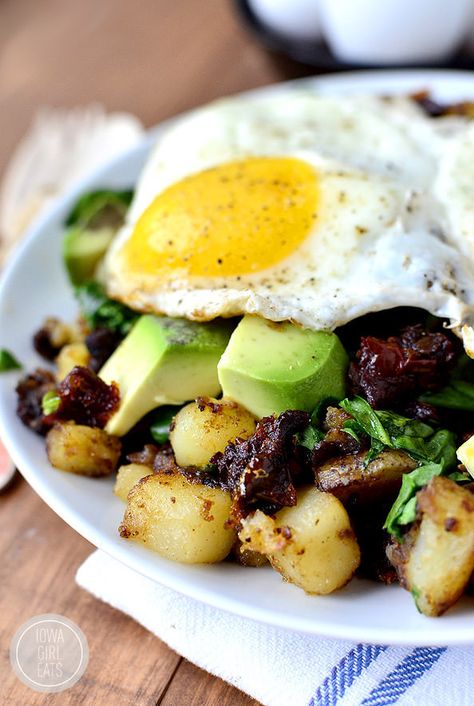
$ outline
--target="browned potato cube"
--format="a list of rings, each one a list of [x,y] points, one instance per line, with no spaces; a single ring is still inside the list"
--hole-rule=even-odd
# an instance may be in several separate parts
[[[238,438],[246,439],[254,433],[256,425],[256,419],[250,413],[235,402],[229,399],[200,398],[195,402],[190,403],[179,411],[174,419],[170,433],[170,440],[178,465],[183,467],[190,466],[205,466],[214,454],[225,449],[228,443]]]
[[[267,556],[272,566],[282,575],[285,580],[298,586],[309,594],[328,594],[345,585],[352,577],[360,562],[360,550],[345,509],[339,500],[329,493],[324,493],[314,487],[309,487],[298,490],[297,506],[284,508],[271,517],[258,510],[243,520],[239,538],[246,548]]]
[[[230,494],[220,489],[189,482],[180,473],[176,472],[149,475],[138,482],[128,493],[127,507],[122,524],[119,529],[121,536],[141,543],[166,558],[186,563],[212,563],[221,561],[228,555],[236,539],[235,531],[225,525],[229,517],[231,501]]]
[[[388,550],[389,557],[396,568],[402,585],[412,592],[418,608],[423,614],[430,616],[439,616],[455,603],[464,591],[474,569],[474,494],[445,477],[434,477],[417,495],[418,518],[406,536],[403,543],[394,543]]]
[[[344,456],[334,459],[320,466],[316,472],[316,484],[321,490],[332,493],[344,503],[356,499],[358,504],[370,504],[384,498],[395,497],[400,487],[403,474],[416,468],[417,464],[410,456],[402,451],[396,449],[383,451],[372,461],[366,467],[365,462],[366,452]]]
[[[128,494],[135,484],[144,477],[153,473],[153,469],[145,465],[134,463],[120,466],[118,471],[114,488],[114,493],[125,502],[127,501]]]
[[[87,476],[104,476],[113,472],[117,465],[121,450],[121,443],[118,438],[110,435],[101,429],[70,423],[57,423],[48,433],[46,439],[47,454],[50,462],[54,467],[65,471]]]
[[[70,343],[62,347],[60,352],[56,359],[57,371],[56,376],[59,381],[63,380],[72,369],[76,366],[87,366],[90,359],[90,354],[85,344],[81,342],[74,343]]]

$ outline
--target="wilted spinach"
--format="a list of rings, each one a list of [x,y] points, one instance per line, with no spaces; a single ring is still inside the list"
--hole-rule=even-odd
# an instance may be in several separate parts
[[[12,353],[5,349],[0,349],[0,373],[22,368],[22,366]]]
[[[139,314],[126,306],[117,301],[108,298],[102,285],[97,282],[93,281],[75,288],[75,293],[78,300],[81,312],[89,326],[93,329],[98,328],[108,328],[119,333],[124,336],[128,333],[139,316]]]
[[[181,406],[165,405],[158,408],[153,414],[151,420],[150,429],[151,435],[156,443],[161,444],[166,443],[169,439],[170,426],[174,417],[181,408]]]
[[[80,197],[66,219],[66,226],[78,225],[92,229],[102,227],[104,224],[114,226],[119,224],[123,219],[133,197],[133,191],[129,190],[120,191],[106,190],[97,190],[86,194]]]
[[[375,411],[363,398],[357,397],[352,400],[345,399],[340,403],[342,408],[353,417],[344,424],[345,430],[356,436],[361,433],[367,434],[371,440],[371,447],[366,458],[367,463],[386,447],[405,451],[421,464],[409,473],[403,475],[401,488],[398,496],[390,511],[384,526],[389,533],[401,539],[403,527],[414,521],[416,513],[416,493],[436,475],[444,474],[456,466],[456,439],[454,433],[446,429],[436,430],[429,425],[418,420],[410,419],[389,411]],[[459,483],[458,474],[452,473],[452,479]]]

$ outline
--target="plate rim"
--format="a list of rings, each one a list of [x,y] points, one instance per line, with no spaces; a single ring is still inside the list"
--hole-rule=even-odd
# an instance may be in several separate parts
[[[420,627],[405,629],[387,634],[388,628],[345,626],[334,623],[316,621],[306,624],[305,619],[278,612],[276,607],[265,609],[227,597],[217,591],[195,586],[162,570],[159,579],[149,574],[139,552],[128,551],[129,547],[121,547],[118,542],[84,519],[54,490],[52,485],[35,472],[16,445],[0,407],[0,437],[19,470],[33,489],[67,524],[93,544],[126,566],[184,595],[235,615],[284,629],[338,639],[396,645],[461,645],[474,643],[474,629],[470,628],[463,630],[456,626],[443,635],[442,621],[438,630],[420,634]],[[346,91],[348,86],[367,86],[369,92],[377,91],[373,84],[385,84],[387,92],[393,91],[394,83],[407,92],[412,89],[408,84],[426,84],[433,87],[458,83],[470,85],[474,99],[474,73],[461,70],[388,69],[343,72],[333,75],[316,76],[276,83],[242,92],[234,95],[251,96],[306,85]],[[139,142],[89,172],[49,206],[30,227],[2,273],[0,280],[0,301],[15,276],[16,271],[31,244],[50,222],[62,212],[67,204],[72,204],[83,191],[114,165],[144,150],[149,150],[161,132],[185,115],[192,113],[193,108],[164,121],[147,132]]]

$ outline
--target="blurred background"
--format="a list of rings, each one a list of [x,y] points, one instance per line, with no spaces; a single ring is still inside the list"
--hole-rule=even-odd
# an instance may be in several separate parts
[[[16,144],[29,125],[36,110],[43,105],[70,107],[98,101],[108,110],[132,112],[147,126],[176,113],[219,96],[276,81],[286,76],[302,74],[306,71],[296,66],[281,67],[273,61],[243,27],[232,2],[216,0],[79,0],[0,0],[0,171],[2,171]]]
[[[387,0],[381,4],[378,0],[249,0],[79,0],[0,0],[0,173],[36,110],[43,105],[70,107],[98,101],[108,110],[133,112],[147,127],[176,113],[219,96],[300,75],[356,66],[399,65],[443,65],[473,67],[471,52],[468,46],[474,31],[474,0],[416,0]]]

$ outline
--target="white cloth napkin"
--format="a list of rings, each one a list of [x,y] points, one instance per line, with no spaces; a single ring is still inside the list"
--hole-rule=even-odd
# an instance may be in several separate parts
[[[435,648],[389,647],[381,645],[367,645],[310,636],[265,625],[221,611],[174,592],[133,571],[101,551],[95,551],[79,569],[76,578],[78,584],[98,598],[129,615],[183,656],[205,670],[229,682],[267,706],[387,706],[391,704],[402,706],[474,706],[474,649],[469,647]]]
[[[125,113],[107,113],[101,105],[93,104],[71,109],[62,109],[45,107],[38,112],[30,128],[18,145],[5,170],[0,188],[0,266],[4,263],[14,246],[21,238],[30,224],[59,196],[66,191],[84,175],[134,144],[143,136],[144,128],[135,116]]]

